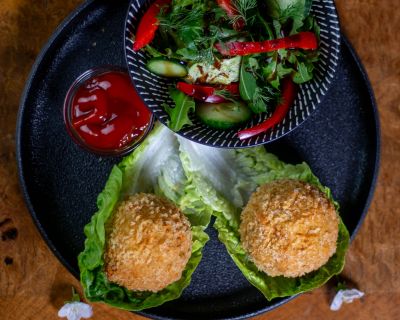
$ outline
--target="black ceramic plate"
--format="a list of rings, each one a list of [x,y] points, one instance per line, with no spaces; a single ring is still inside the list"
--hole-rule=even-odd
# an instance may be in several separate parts
[[[123,41],[124,20],[129,1],[112,2],[105,0],[88,1],[71,15],[54,34],[39,57],[28,80],[21,103],[17,127],[17,157],[21,184],[27,205],[39,230],[53,252],[72,273],[78,277],[77,256],[83,248],[84,240],[83,228],[96,209],[96,197],[103,187],[113,164],[117,162],[119,158],[102,158],[89,153],[74,144],[64,128],[62,107],[64,97],[70,84],[85,70],[100,64],[114,64],[124,66]],[[341,214],[353,238],[359,227],[370,202],[377,174],[379,154],[379,134],[377,113],[369,83],[357,58],[347,42],[343,42],[337,77],[324,102],[299,129],[268,145],[268,150],[277,154],[285,161],[292,162],[307,161],[324,184],[330,187],[341,206]],[[144,310],[144,315],[157,318],[189,318],[193,319],[242,318],[265,312],[282,304],[290,299],[278,299],[268,302],[242,275],[217,239],[216,233],[211,226],[208,230],[211,238],[204,251],[204,257],[194,274],[191,285],[185,290],[181,298],[154,309]]]
[[[184,128],[177,133],[195,142],[216,147],[232,148],[241,147],[248,147],[267,143],[275,140],[292,131],[309,117],[321,102],[334,80],[334,76],[337,68],[340,50],[340,32],[338,18],[333,0],[312,0],[311,13],[316,19],[320,28],[320,58],[314,71],[314,79],[300,86],[300,89],[293,104],[284,120],[272,129],[260,135],[240,141],[237,135],[237,130],[251,127],[269,118],[272,114],[264,113],[254,116],[252,120],[238,128],[223,131],[213,129],[201,123],[194,114],[190,115],[193,125]],[[167,102],[173,108],[174,104],[169,96],[168,87],[171,83],[170,79],[160,77],[148,71],[146,67],[146,63],[150,56],[143,51],[133,52],[133,38],[139,21],[148,7],[155,0],[131,0],[126,21],[125,34],[125,49],[128,68],[135,87],[142,98],[158,119],[165,125],[169,118],[167,113],[162,105]]]

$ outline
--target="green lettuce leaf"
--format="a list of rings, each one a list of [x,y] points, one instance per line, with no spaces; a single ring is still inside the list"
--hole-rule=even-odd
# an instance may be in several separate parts
[[[98,197],[97,202],[98,210],[85,227],[84,232],[87,237],[84,250],[78,257],[81,281],[86,298],[91,301],[100,301],[123,309],[135,311],[157,306],[167,301],[178,298],[190,282],[192,274],[201,260],[202,254],[202,249],[209,238],[204,231],[209,223],[212,210],[202,202],[201,198],[185,174],[178,155],[178,144],[174,135],[166,128],[157,124],[155,129],[133,153],[122,160],[122,162],[113,168],[104,189]],[[180,279],[157,293],[147,292],[135,292],[108,281],[103,269],[104,264],[103,255],[106,241],[105,226],[119,201],[129,195],[139,192],[150,192],[165,196],[178,205],[187,216],[191,223],[193,244],[192,249],[192,254]]]
[[[283,163],[275,156],[269,153],[262,147],[244,149],[226,150],[211,148],[179,139],[181,154],[185,170],[190,170],[192,175],[200,176],[201,184],[194,184],[202,189],[202,199],[211,207],[216,218],[214,226],[218,231],[220,240],[224,243],[232,259],[250,282],[263,293],[268,300],[279,297],[289,296],[314,289],[322,285],[335,275],[340,273],[343,269],[345,256],[349,241],[349,235],[344,223],[340,220],[336,254],[332,256],[326,264],[319,269],[304,276],[295,278],[271,277],[257,269],[254,263],[250,261],[240,242],[239,228],[240,224],[240,213],[243,206],[248,200],[251,194],[259,185],[280,179],[297,179],[315,185],[333,202],[338,211],[339,205],[334,200],[329,189],[322,185],[306,163],[295,165]]]

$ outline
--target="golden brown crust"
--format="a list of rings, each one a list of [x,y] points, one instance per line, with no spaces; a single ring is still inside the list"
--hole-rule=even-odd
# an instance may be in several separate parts
[[[109,280],[134,291],[149,291],[156,292],[161,290],[170,284],[180,279],[183,271],[191,255],[192,243],[192,235],[189,221],[179,208],[167,200],[152,194],[141,193],[130,197],[119,205],[107,230],[107,242],[105,254],[105,271]]]
[[[332,203],[322,192],[312,185],[296,180],[279,180],[261,186],[253,193],[241,216],[240,232],[242,245],[252,260],[259,269],[272,276],[298,277],[315,270],[323,266],[335,252],[338,233],[338,216]]]

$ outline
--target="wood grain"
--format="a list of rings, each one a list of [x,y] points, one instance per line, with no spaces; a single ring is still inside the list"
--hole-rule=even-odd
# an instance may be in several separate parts
[[[382,148],[380,176],[374,199],[363,227],[349,250],[344,274],[366,292],[365,298],[350,305],[346,305],[337,313],[329,311],[329,302],[334,292],[328,285],[311,293],[303,295],[280,308],[257,318],[262,319],[399,319],[400,281],[398,269],[400,265],[400,139],[400,31],[400,12],[397,0],[336,0],[343,30],[353,44],[361,58],[372,82],[379,108],[382,130]],[[79,284],[55,258],[42,240],[32,221],[24,203],[18,185],[15,155],[15,125],[20,95],[32,64],[39,51],[58,24],[81,0],[62,1],[58,0],[0,0],[0,232],[2,236],[0,242],[0,302],[1,318],[13,320],[34,319],[57,319],[57,311],[65,300],[69,299],[71,285],[79,288]],[[113,309],[101,304],[94,304],[94,319],[141,319],[130,313]]]

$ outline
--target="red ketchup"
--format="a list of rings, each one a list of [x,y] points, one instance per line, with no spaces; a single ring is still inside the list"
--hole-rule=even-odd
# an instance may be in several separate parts
[[[93,148],[103,150],[111,150],[122,149],[140,139],[146,131],[150,123],[151,113],[146,107],[138,95],[130,81],[128,74],[116,71],[109,71],[86,80],[76,91],[72,99],[71,108],[71,125],[84,143]]]

